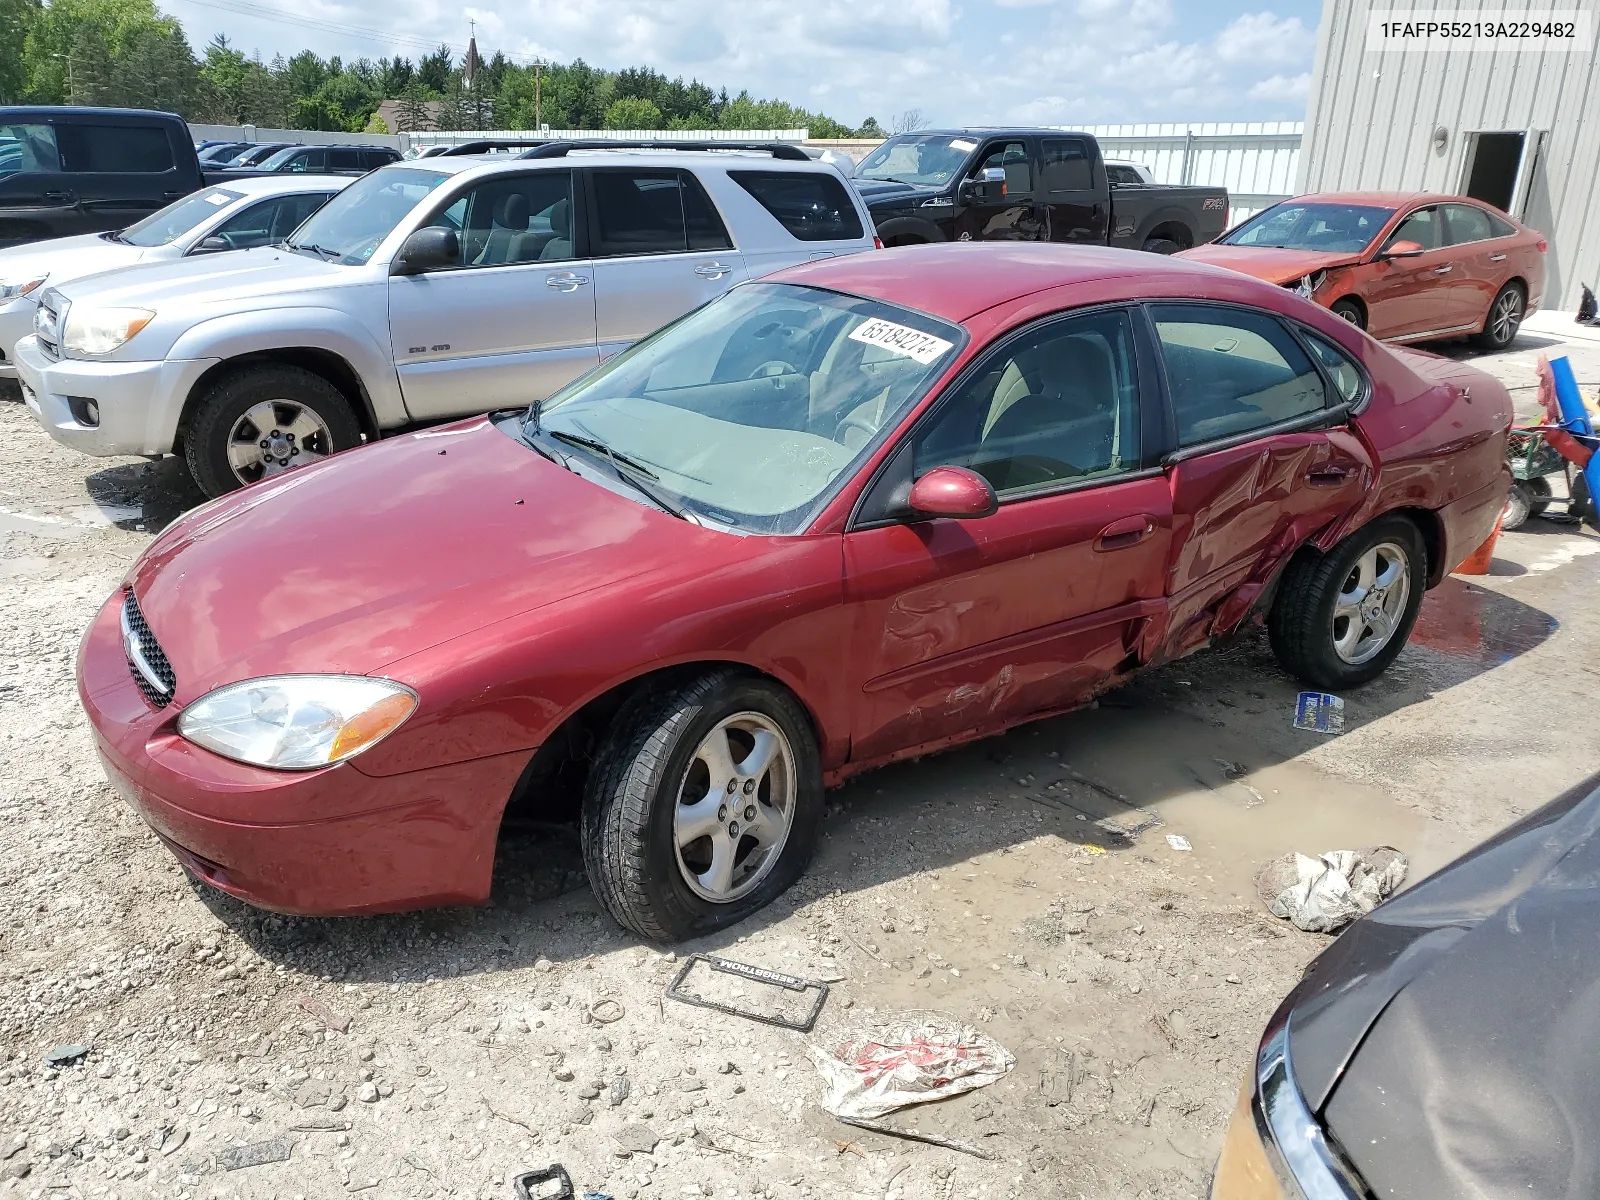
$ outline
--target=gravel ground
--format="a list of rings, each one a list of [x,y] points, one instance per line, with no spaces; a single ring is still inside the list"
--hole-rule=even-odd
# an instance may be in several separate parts
[[[539,826],[507,832],[489,907],[363,919],[309,920],[262,914],[195,885],[104,781],[73,691],[73,657],[82,627],[154,532],[197,499],[174,461],[87,460],[53,445],[11,396],[0,395],[0,1195],[31,1197],[507,1197],[516,1173],[560,1161],[579,1189],[621,1197],[1199,1197],[1262,1023],[1324,941],[1267,916],[1249,886],[1256,868],[1282,852],[1391,843],[1412,854],[1413,878],[1600,767],[1583,718],[1597,673],[1580,657],[1599,632],[1589,599],[1600,572],[1600,539],[1543,520],[1503,539],[1493,575],[1431,593],[1415,639],[1388,676],[1347,697],[1347,733],[1326,740],[1289,728],[1295,690],[1258,636],[1152,673],[1088,711],[861,778],[832,795],[822,850],[809,876],[771,909],[725,934],[690,947],[831,983],[818,1029],[806,1036],[663,998],[681,959],[622,933],[590,896],[571,829]],[[808,1045],[830,1046],[859,1022],[902,1009],[934,1009],[980,1028],[1014,1053],[1017,1067],[992,1087],[889,1119],[971,1144],[989,1159],[843,1126],[824,1113]],[[1531,354],[1502,366],[1507,378],[1531,380]],[[88,1048],[63,1066],[47,1061],[57,1047]]]

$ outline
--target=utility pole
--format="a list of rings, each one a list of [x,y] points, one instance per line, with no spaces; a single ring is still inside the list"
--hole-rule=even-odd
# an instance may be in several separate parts
[[[542,130],[543,126],[542,119],[542,108],[541,81],[542,63],[539,59],[535,61],[536,92],[536,110],[535,131]]]

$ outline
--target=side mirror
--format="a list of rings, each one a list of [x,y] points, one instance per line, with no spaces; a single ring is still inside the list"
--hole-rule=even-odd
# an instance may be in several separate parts
[[[228,242],[221,235],[211,235],[202,240],[194,249],[194,253],[204,253],[226,251],[232,248]]]
[[[934,467],[915,481],[908,498],[909,507],[919,515],[946,517],[956,519],[972,519],[990,516],[998,510],[998,499],[992,486],[983,478],[969,469],[951,466]]]
[[[1403,240],[1393,242],[1381,252],[1380,257],[1389,259],[1418,257],[1426,252],[1420,244],[1413,241]]]
[[[1004,200],[1006,193],[1005,172],[1003,168],[992,167],[981,170],[976,176],[963,182],[959,189],[958,196],[963,204],[997,204]]]
[[[391,275],[410,275],[459,265],[460,249],[458,234],[455,230],[441,227],[429,227],[415,231],[407,238],[394,262]]]

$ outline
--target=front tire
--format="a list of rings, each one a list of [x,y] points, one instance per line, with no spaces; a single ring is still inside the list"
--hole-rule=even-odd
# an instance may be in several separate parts
[[[1366,683],[1384,671],[1403,648],[1417,617],[1427,579],[1427,550],[1417,526],[1404,517],[1383,517],[1349,536],[1325,556],[1303,553],[1290,562],[1268,619],[1270,643],[1281,665],[1296,677],[1317,688],[1334,691]]]
[[[1475,339],[1479,346],[1490,351],[1499,351],[1508,348],[1515,338],[1525,315],[1526,301],[1520,286],[1515,283],[1508,283],[1497,293],[1488,310],[1483,329]]]
[[[581,826],[583,853],[591,884],[602,903],[623,926],[649,940],[674,943],[740,922],[772,901],[800,878],[815,851],[824,809],[821,758],[808,716],[791,694],[774,682],[733,670],[720,670],[668,689],[646,689],[622,708],[603,741],[586,787]]]
[[[1343,299],[1336,301],[1330,308],[1330,312],[1358,328],[1366,329],[1366,314],[1362,304],[1352,299]]]
[[[361,427],[347,399],[324,378],[300,367],[283,364],[265,364],[239,370],[220,379],[202,396],[185,436],[185,458],[196,483],[212,498],[360,444]]]
[[[1150,238],[1145,241],[1142,247],[1142,251],[1163,255],[1171,255],[1185,248],[1178,242],[1168,238]]]

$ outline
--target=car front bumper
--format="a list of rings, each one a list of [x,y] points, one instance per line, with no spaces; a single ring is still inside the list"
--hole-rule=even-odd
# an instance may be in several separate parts
[[[27,405],[53,439],[64,445],[92,456],[157,455],[171,452],[183,403],[197,380],[220,359],[120,362],[49,358],[31,334],[17,342],[12,357]],[[84,419],[84,401],[93,401],[99,420]]]
[[[502,810],[529,757],[527,753],[507,754],[387,777],[366,776],[351,762],[320,771],[296,772],[267,770],[223,758],[187,742],[175,730],[181,704],[155,708],[137,688],[121,644],[121,589],[106,602],[84,636],[78,659],[79,691],[108,779],[189,871],[219,889],[258,907],[302,915],[348,915],[486,902]]]
[[[16,343],[32,334],[36,305],[30,296],[21,297],[0,305],[0,379],[14,379],[18,377],[13,357]]]

